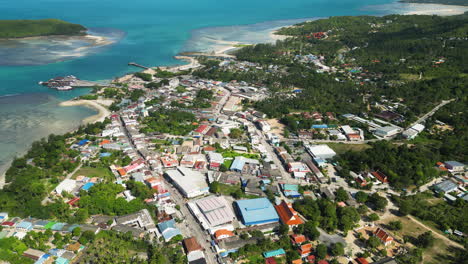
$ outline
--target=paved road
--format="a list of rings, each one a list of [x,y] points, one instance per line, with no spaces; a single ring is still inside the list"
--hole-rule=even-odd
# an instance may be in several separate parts
[[[425,121],[430,117],[437,111],[442,107],[447,104],[455,100],[456,99],[453,99],[449,100],[444,100],[438,105],[432,109],[432,110],[421,117],[416,121],[409,126],[408,128],[420,123],[424,122]]]

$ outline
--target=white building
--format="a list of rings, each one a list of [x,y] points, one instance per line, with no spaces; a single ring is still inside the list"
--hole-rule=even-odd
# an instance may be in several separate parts
[[[391,137],[401,132],[403,130],[399,127],[391,126],[384,126],[386,127],[377,128],[374,132],[375,135],[379,137],[388,138],[386,137]]]
[[[206,178],[202,173],[186,168],[182,167],[178,167],[178,168],[174,170],[169,170],[165,172],[166,176],[170,178],[173,183],[186,198],[191,198],[209,193],[209,188],[207,183]]]
[[[336,154],[328,145],[322,144],[320,145],[306,145],[305,147],[308,153],[314,158],[326,159],[330,159],[334,157]]]
[[[55,192],[60,195],[61,195],[63,191],[70,193],[75,189],[77,185],[76,186],[76,181],[71,179],[66,179],[60,183],[55,189]]]
[[[261,120],[258,122],[260,129],[264,132],[269,132],[271,130],[271,126],[270,125],[267,121],[263,120]]]
[[[225,229],[233,229],[233,227],[224,227],[223,225],[229,224],[235,219],[235,215],[232,209],[228,204],[226,200],[222,197],[210,196],[188,203],[188,205],[193,215],[197,218],[203,229],[208,230],[213,233],[220,228]]]

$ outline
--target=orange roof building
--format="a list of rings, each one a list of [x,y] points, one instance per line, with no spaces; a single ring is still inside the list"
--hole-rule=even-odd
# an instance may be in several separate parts
[[[234,235],[235,234],[231,231],[224,229],[219,229],[221,230],[217,230],[214,234],[215,238],[219,240],[222,239],[230,237],[233,237]]]
[[[102,141],[98,144],[101,146],[106,144],[110,144],[111,142],[112,141],[106,139]]]
[[[295,264],[301,264],[304,262],[300,259],[295,259],[297,260],[294,260],[290,263]]]
[[[300,255],[301,255],[302,258],[306,257],[311,254],[312,250],[312,248],[313,248],[311,243],[306,244],[302,245],[301,245],[298,250]]]
[[[291,242],[294,244],[300,244],[306,241],[306,237],[303,235],[302,235],[295,234],[291,235]]]
[[[125,170],[126,169],[120,168],[117,170],[120,176],[124,176],[128,174],[127,173]]]
[[[356,262],[359,264],[369,264],[369,263],[365,258],[361,257],[360,258],[356,258]]]
[[[275,208],[278,213],[279,217],[280,215],[281,222],[287,225],[295,225],[304,224],[303,220],[299,217],[297,212],[292,208],[292,204],[288,203],[283,200],[279,205],[275,205]]]
[[[185,249],[186,249],[187,254],[194,251],[203,250],[203,249],[196,239],[195,237],[191,237],[183,240],[183,244]]]
[[[386,246],[390,244],[391,244],[394,239],[384,230],[378,227],[376,231],[374,231],[374,235],[380,239],[382,243]]]

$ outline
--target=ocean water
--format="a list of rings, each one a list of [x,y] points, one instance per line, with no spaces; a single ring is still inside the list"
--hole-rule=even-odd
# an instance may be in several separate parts
[[[81,107],[59,107],[58,102],[89,92],[85,90],[75,90],[67,92],[59,92],[37,85],[38,81],[47,80],[56,76],[72,74],[84,80],[108,80],[138,69],[126,65],[130,61],[149,66],[168,65],[181,63],[172,57],[181,51],[208,50],[220,43],[216,40],[254,42],[268,41],[264,33],[274,28],[311,18],[344,15],[381,14],[390,12],[370,7],[392,3],[395,0],[242,0],[232,1],[198,0],[179,0],[167,1],[145,0],[134,1],[118,0],[46,0],[38,1],[28,0],[14,1],[0,0],[1,19],[24,19],[57,18],[83,25],[88,28],[95,29],[98,34],[112,33],[116,37],[114,43],[77,55],[75,50],[86,44],[78,42],[69,43],[65,46],[56,43],[36,43],[16,44],[15,48],[7,50],[0,48],[0,169],[6,166],[13,156],[22,154],[33,141],[52,133],[62,133],[78,126],[84,117],[94,114],[92,110]],[[43,52],[33,52],[34,48],[33,44],[41,48]],[[50,49],[60,52],[49,53]]]

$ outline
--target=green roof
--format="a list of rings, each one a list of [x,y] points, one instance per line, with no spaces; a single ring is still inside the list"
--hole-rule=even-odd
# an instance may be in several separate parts
[[[56,223],[57,222],[51,221],[45,225],[44,228],[47,229],[51,229]]]

